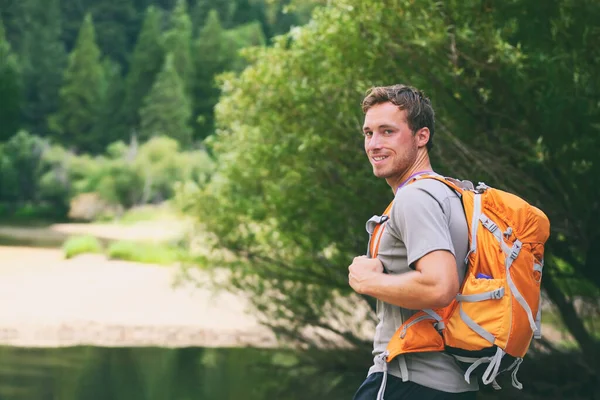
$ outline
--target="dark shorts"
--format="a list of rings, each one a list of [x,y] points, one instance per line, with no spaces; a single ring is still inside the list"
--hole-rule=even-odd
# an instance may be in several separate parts
[[[451,393],[440,391],[423,386],[410,381],[404,382],[399,378],[388,374],[384,398],[386,400],[475,400],[477,395],[476,391],[457,393]],[[370,374],[360,387],[354,396],[353,400],[376,400],[383,378],[383,372]]]

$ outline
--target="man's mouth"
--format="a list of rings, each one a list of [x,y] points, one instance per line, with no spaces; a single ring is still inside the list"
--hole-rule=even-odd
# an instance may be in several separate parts
[[[377,163],[378,162],[380,162],[388,158],[388,156],[374,156],[373,155],[372,160]]]

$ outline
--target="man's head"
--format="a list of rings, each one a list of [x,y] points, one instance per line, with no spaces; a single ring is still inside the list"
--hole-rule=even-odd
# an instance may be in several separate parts
[[[365,138],[365,150],[373,167],[374,174],[378,177],[385,178],[392,187],[400,183],[412,169],[429,166],[428,150],[432,147],[432,141],[434,125],[434,112],[430,102],[419,90],[405,85],[395,85],[387,87],[378,87],[370,89],[363,101],[362,106],[365,116],[363,131]]]
[[[365,114],[374,106],[380,104],[388,102],[392,103],[400,109],[406,111],[405,118],[409,127],[414,134],[420,129],[425,127],[429,129],[429,140],[427,143],[427,150],[431,150],[433,146],[434,126],[435,114],[430,99],[425,96],[423,92],[413,87],[400,84],[397,85],[370,88],[362,103],[362,109]]]

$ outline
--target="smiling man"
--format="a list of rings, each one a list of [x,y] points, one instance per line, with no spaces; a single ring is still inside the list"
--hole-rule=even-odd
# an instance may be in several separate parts
[[[396,196],[377,236],[373,235],[370,241],[370,256],[357,256],[349,267],[349,284],[358,293],[376,298],[378,323],[375,334],[373,351],[374,361],[366,379],[355,394],[354,400],[399,399],[475,399],[478,388],[475,380],[470,384],[463,379],[464,373],[451,356],[442,352],[418,351],[408,354],[402,354],[387,362],[385,358],[387,345],[398,328],[419,310],[442,308],[450,304],[456,295],[465,274],[464,260],[468,249],[468,228],[460,198],[444,184],[433,179],[411,180],[422,174],[434,174],[430,163],[429,152],[433,145],[434,129],[434,113],[430,100],[420,91],[404,84],[387,87],[376,87],[369,91],[362,104],[365,117],[363,129],[365,150],[376,177],[385,179]],[[373,227],[373,219],[366,225]]]

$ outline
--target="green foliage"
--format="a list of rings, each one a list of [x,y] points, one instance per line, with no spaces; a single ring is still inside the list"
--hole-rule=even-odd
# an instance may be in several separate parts
[[[48,145],[46,141],[36,136],[31,135],[24,131],[20,131],[7,142],[0,145],[0,184],[0,197],[5,201],[9,201],[17,204],[39,199],[38,184],[41,168],[41,160],[44,150]]]
[[[174,185],[178,182],[185,182],[189,181],[202,182],[206,180],[212,169],[212,163],[205,152],[201,151],[182,152],[175,140],[165,137],[157,137],[140,146],[133,142],[128,146],[121,142],[114,143],[108,148],[105,156],[91,158],[86,156],[78,157],[70,161],[70,171],[75,193],[98,193],[101,198],[111,204],[121,206],[127,209],[139,204],[156,203],[161,202],[172,197],[174,193]]]
[[[124,112],[129,128],[137,128],[139,124],[139,111],[143,101],[151,87],[164,62],[164,52],[161,34],[161,14],[159,10],[154,7],[149,7],[146,12],[144,22],[133,53],[129,71],[126,81],[126,96]]]
[[[63,71],[67,63],[67,56],[64,44],[61,40],[61,17],[59,0],[50,0],[42,2],[34,0],[24,0],[22,4],[26,29],[24,30],[19,53],[23,70],[24,96],[25,101],[23,107],[24,124],[23,128],[35,134],[45,135],[50,132],[47,122],[48,118],[58,110],[59,100],[59,89],[62,85]]]
[[[15,67],[11,56],[3,58],[3,65],[10,64],[8,76],[17,70],[19,79],[2,78],[0,86],[10,83],[4,90],[2,110],[10,120],[2,121],[5,128],[4,139],[21,128],[43,136],[51,136],[81,151],[100,152],[111,140],[126,140],[140,129],[140,109],[164,62],[164,45],[166,41],[174,57],[174,65],[182,80],[188,97],[193,95],[194,112],[190,117],[189,123],[194,125],[196,138],[202,139],[213,132],[212,110],[219,94],[215,87],[213,71],[205,71],[204,86],[208,91],[198,90],[196,83],[196,57],[192,50],[193,44],[212,7],[219,12],[227,29],[234,29],[241,25],[253,26],[251,30],[243,29],[248,38],[237,37],[234,44],[228,43],[223,45],[230,57],[243,43],[257,43],[256,38],[264,32],[276,32],[266,26],[280,25],[284,30],[292,24],[293,14],[273,13],[267,18],[267,9],[283,10],[288,2],[275,2],[235,0],[206,1],[202,0],[190,1],[194,23],[187,12],[187,1],[161,0],[51,0],[44,2],[33,0],[1,0],[0,17],[8,27],[6,35],[19,62]],[[90,81],[83,85],[71,82],[63,83],[63,79],[67,74],[73,80],[73,65],[65,72],[68,62],[67,53],[74,53],[87,14],[94,20],[94,41],[102,56],[87,58]],[[120,68],[117,76],[113,67],[104,72],[106,83],[96,83],[100,69],[96,65],[101,59],[116,62]],[[238,70],[246,64],[235,56],[234,65],[227,64],[214,70],[217,74],[231,68]],[[107,96],[96,102],[97,113],[91,112],[90,99],[97,99],[100,85]],[[83,95],[82,105],[72,103],[76,93]],[[20,82],[22,88],[20,96],[12,94]],[[161,8],[169,10],[169,17],[163,19]],[[93,114],[96,120],[91,129],[88,122]],[[206,123],[203,127],[196,124],[197,117]],[[195,106],[196,101],[201,103],[208,99],[207,105]],[[84,131],[68,132],[73,129],[82,127]],[[140,32],[141,16],[145,16],[143,26]],[[203,112],[198,116],[195,109],[199,109]],[[125,83],[119,81],[125,74]],[[223,54],[214,54],[217,59]],[[13,117],[18,112],[19,118]]]
[[[143,189],[143,181],[140,175],[132,168],[131,162],[127,157],[107,158],[103,156],[92,159],[86,158],[81,159],[79,163],[83,169],[78,171],[81,175],[81,179],[74,181],[75,193],[87,193],[94,192],[98,193],[101,198],[111,204],[121,205],[126,208],[128,208],[140,203]]]
[[[107,251],[109,258],[135,262],[156,264],[165,265],[171,265],[178,261],[181,253],[175,248],[163,244],[139,242],[127,241],[119,241],[110,244]]]
[[[156,81],[144,102],[144,106],[140,111],[141,124],[140,129],[140,138],[145,139],[165,135],[175,139],[184,146],[190,144],[192,137],[189,123],[191,116],[190,104],[182,81],[175,68],[173,55],[169,53],[166,58],[163,68],[157,77]]]
[[[118,64],[110,59],[104,59],[103,64],[104,74],[105,78],[102,93],[102,103],[99,108],[99,114],[95,125],[92,134],[96,141],[95,145],[99,148],[103,149],[110,143],[127,138],[129,135],[127,128],[126,116],[123,110],[125,94],[125,87],[124,80],[121,74],[121,69]]]
[[[187,93],[189,93],[193,72],[193,63],[191,51],[192,49],[192,25],[187,10],[187,0],[178,0],[174,9],[170,17],[170,28],[165,34],[165,47],[173,56],[173,63],[178,74]]]
[[[247,60],[242,55],[242,49],[266,45],[266,40],[261,25],[257,22],[253,22],[247,24],[241,25],[233,29],[226,31],[224,36],[227,49],[232,53],[228,55],[229,61],[228,70],[232,71],[241,72],[248,64]]]
[[[214,114],[213,110],[214,106],[217,102],[220,91],[216,85],[214,78],[215,75],[223,71],[226,67],[228,62],[227,57],[227,50],[224,34],[225,32],[221,24],[218,13],[213,9],[208,15],[204,25],[194,45],[195,63],[195,73],[193,99],[194,114],[197,119],[196,124],[194,124],[196,138],[203,138],[209,135],[214,129]]]
[[[50,123],[53,130],[60,134],[62,142],[74,147],[81,151],[99,151],[98,142],[92,133],[100,115],[100,107],[103,103],[105,83],[104,69],[100,61],[101,53],[95,42],[95,32],[91,17],[88,13],[80,30],[75,49],[69,56],[69,64],[65,72],[63,85],[60,91],[60,106],[59,111],[52,119]]]
[[[73,236],[68,238],[63,245],[63,250],[67,259],[69,259],[81,254],[90,253],[102,253],[103,249],[102,245],[96,237],[88,235],[81,236]]]
[[[37,191],[39,195],[39,199],[49,206],[53,208],[55,215],[62,217],[66,216],[69,208],[69,200],[72,193],[70,163],[74,156],[63,148],[57,145],[50,145],[48,144],[41,155],[40,166],[40,172],[38,176]]]
[[[195,4],[191,12],[191,16],[194,26],[201,27],[209,20],[209,15],[211,12],[216,14],[216,16],[219,20],[224,21],[225,25],[229,25],[235,9],[235,2],[228,0],[196,0]]]
[[[220,93],[220,89],[214,77],[225,71],[240,71],[247,65],[247,61],[240,56],[239,52],[243,47],[259,46],[264,44],[265,40],[261,27],[258,23],[245,24],[229,31],[225,30],[221,24],[218,13],[212,10],[209,14],[205,23],[194,45],[195,63],[195,73],[193,97],[194,114],[197,120],[195,126],[195,136],[200,139],[209,136],[214,130],[214,107],[218,101]]]
[[[16,218],[18,213],[27,213],[32,210],[30,217],[64,218],[68,209],[68,198],[70,191],[68,170],[69,154],[64,149],[57,146],[53,146],[46,140],[21,130],[7,142],[0,145],[0,199],[11,204]]]
[[[138,26],[136,22],[136,13],[133,5],[131,1],[115,0],[105,0],[100,2],[91,2],[91,13],[93,17],[98,45],[102,53],[105,57],[109,57],[117,62],[121,68],[126,68],[131,48],[132,41],[130,38],[134,37],[137,32]]]
[[[150,221],[166,221],[179,219],[180,217],[173,208],[168,201],[157,205],[147,205],[135,207],[125,212],[122,216],[118,218],[118,223],[127,225]]]
[[[368,86],[411,83],[429,94],[437,111],[436,146],[432,155],[436,169],[442,173],[489,184],[519,194],[549,214],[554,231],[569,232],[559,244],[554,235],[547,249],[574,266],[576,280],[584,277],[600,288],[600,274],[593,264],[600,247],[592,245],[600,235],[596,222],[600,209],[594,205],[600,193],[598,163],[591,162],[600,147],[596,126],[599,116],[598,47],[590,44],[599,41],[598,30],[583,29],[600,16],[600,7],[591,2],[574,9],[568,1],[540,4],[529,0],[483,7],[479,1],[440,3],[407,0],[392,2],[345,0],[315,11],[313,21],[276,40],[273,48],[249,51],[253,64],[237,76],[224,76],[224,94],[217,108],[219,135],[208,142],[217,157],[217,170],[211,183],[190,199],[189,208],[217,239],[214,245],[232,252],[234,258],[211,260],[210,265],[229,265],[235,286],[251,292],[254,303],[280,332],[296,336],[302,326],[330,326],[321,311],[337,293],[349,294],[346,269],[353,256],[364,254],[367,237],[363,225],[370,216],[383,210],[393,195],[385,183],[374,179],[362,150],[360,101]],[[556,270],[549,256],[545,282],[549,282]],[[353,337],[351,325],[336,330],[342,337]]]
[[[182,152],[177,142],[171,138],[163,137],[156,137],[141,146],[133,164],[137,174],[143,177],[144,187],[141,204],[161,202],[174,196],[174,183],[187,181],[200,182],[206,181],[213,167],[212,163],[205,151],[194,151]]]
[[[214,76],[228,70],[241,71],[247,62],[238,53],[239,47],[262,44],[266,41],[262,32],[266,25],[283,21],[276,17],[265,22],[265,1],[223,0],[216,1],[134,0],[50,0],[43,2],[32,0],[0,0],[0,18],[6,27],[6,35],[0,27],[0,167],[3,175],[0,184],[0,200],[11,214],[20,209],[52,210],[53,215],[65,216],[73,198],[100,190],[103,201],[109,200],[112,208],[127,207],[147,201],[161,201],[172,195],[172,186],[159,167],[178,177],[189,176],[204,181],[207,169],[211,163],[204,151],[187,152],[194,140],[203,139],[214,132],[213,110],[220,92]],[[143,166],[154,161],[135,161],[139,139],[142,143],[157,135],[167,135],[177,139],[182,147],[173,154],[173,159],[157,168]],[[45,142],[42,151],[25,157],[32,163],[21,171],[20,161],[31,148],[27,146],[13,154],[3,150],[6,144],[10,150],[16,141],[7,144],[19,130],[31,132],[30,140]],[[200,42],[197,36],[212,8],[220,12],[227,30],[216,19],[216,35],[205,34]],[[109,144],[117,141],[132,142],[124,154],[91,157],[82,153],[101,154]],[[165,61],[165,42],[173,56],[170,66]],[[187,10],[189,3],[196,22],[191,23]],[[144,127],[140,130],[142,107],[145,111]],[[158,80],[160,69],[166,70]],[[179,84],[173,75],[179,75]]]
[[[7,140],[19,129],[21,122],[22,89],[21,72],[16,56],[12,51],[10,45],[6,39],[4,26],[0,18],[0,141]]]
[[[202,184],[207,181],[213,168],[213,163],[205,151],[182,151],[175,140],[165,137],[157,137],[140,146],[134,141],[129,146],[121,142],[115,142],[108,147],[105,155],[93,157],[86,155],[77,155],[58,145],[52,145],[46,140],[22,131],[5,143],[0,144],[0,200],[11,205],[8,215],[25,206],[35,209],[37,214],[43,211],[45,217],[65,218],[69,209],[71,199],[81,194],[96,193],[108,208],[129,208],[136,205],[162,202],[173,197],[176,184],[190,182]]]
[[[0,20],[2,20],[4,25],[6,38],[16,52],[19,53],[22,47],[23,35],[25,30],[26,8],[27,2],[22,0],[0,0]]]

